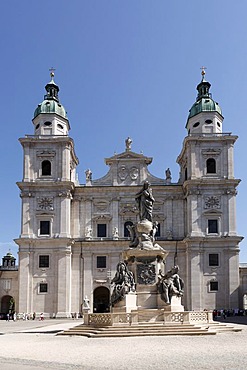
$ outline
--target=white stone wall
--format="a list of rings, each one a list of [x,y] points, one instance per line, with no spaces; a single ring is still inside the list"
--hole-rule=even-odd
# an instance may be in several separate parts
[[[102,178],[95,180],[92,173],[82,185],[78,184],[76,170],[78,160],[75,154],[73,140],[67,136],[68,121],[49,114],[47,117],[37,116],[33,122],[35,127],[40,123],[38,134],[20,139],[24,153],[24,163],[23,178],[18,184],[21,191],[22,206],[21,235],[16,241],[20,248],[19,295],[19,310],[25,312],[43,312],[50,316],[54,314],[58,317],[67,317],[72,313],[81,312],[85,296],[89,297],[91,313],[94,307],[95,291],[99,292],[97,299],[106,299],[103,295],[111,289],[110,280],[114,276],[117,264],[122,257],[122,252],[129,247],[129,238],[124,236],[124,225],[126,221],[138,222],[138,212],[135,201],[135,196],[146,179],[151,184],[155,200],[152,219],[160,224],[160,235],[157,239],[159,244],[169,252],[165,269],[170,269],[175,263],[179,265],[181,275],[185,282],[185,291],[183,303],[188,310],[223,308],[232,308],[237,305],[239,280],[238,269],[238,245],[241,240],[236,231],[236,189],[240,180],[234,178],[233,146],[238,137],[222,133],[223,117],[215,112],[202,112],[188,121],[187,128],[191,130],[189,135],[184,140],[182,149],[177,161],[180,166],[180,180],[176,183],[154,176],[149,172],[148,165],[152,162],[152,158],[132,152],[130,142],[126,143],[125,151],[104,160],[109,169]],[[40,252],[50,256],[50,266],[46,269],[39,269],[38,258]],[[50,235],[40,235],[40,224],[41,220],[50,221]],[[219,254],[220,264],[213,268],[208,265],[209,253]],[[51,174],[44,176],[41,170],[43,160],[51,161]],[[206,163],[209,158],[216,159],[216,173],[208,173]],[[218,231],[214,234],[208,232],[208,220],[218,220]],[[97,224],[106,224],[107,232],[106,237],[97,237]],[[46,119],[52,122],[52,131],[50,135],[43,135],[43,125]],[[106,256],[106,267],[96,268],[97,256]],[[41,281],[48,283],[48,292],[41,295],[37,288]],[[213,292],[209,289],[210,281],[218,281],[219,290]],[[59,133],[57,123],[65,125],[64,136],[51,136]],[[193,127],[197,120],[201,121],[199,126]],[[209,124],[205,123],[206,118],[213,121]]]

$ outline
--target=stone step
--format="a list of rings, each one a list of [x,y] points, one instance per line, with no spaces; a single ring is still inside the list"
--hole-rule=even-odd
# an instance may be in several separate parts
[[[58,334],[59,335],[73,335],[91,337],[120,337],[143,336],[151,336],[186,335],[215,335],[217,331],[210,330],[206,327],[197,326],[191,325],[176,325],[167,326],[163,325],[155,326],[151,325],[139,326],[104,327],[98,328],[87,326],[81,325],[76,327],[75,327]]]
[[[193,331],[185,331],[177,332],[168,331],[170,332],[162,331],[163,332],[157,331],[158,332],[151,331],[139,332],[141,331],[131,332],[97,332],[99,333],[91,332],[81,332],[77,331],[73,332],[73,331],[64,332],[58,335],[80,336],[103,338],[108,337],[124,337],[145,336],[161,336],[182,335],[216,335],[216,332],[203,330],[195,330]]]
[[[101,327],[95,326],[80,325],[72,328],[74,331],[77,330],[92,330],[92,329],[100,331],[106,331],[113,330],[111,331],[128,330],[139,330],[152,329],[156,330],[161,329],[168,330],[170,329],[175,330],[188,329],[201,327],[203,326],[197,326],[189,324],[185,324],[177,325],[173,324],[169,325],[159,324],[146,324],[148,323],[141,325],[127,325],[109,326],[105,326]]]
[[[233,325],[217,323],[213,324],[205,325],[207,326],[209,330],[215,331],[219,333],[222,332],[230,331],[237,332],[241,332],[242,330],[242,329]]]

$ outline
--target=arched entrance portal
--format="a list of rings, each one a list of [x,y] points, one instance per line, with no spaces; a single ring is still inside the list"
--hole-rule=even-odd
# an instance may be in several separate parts
[[[5,314],[9,313],[13,313],[15,310],[15,302],[13,297],[8,295],[6,295],[2,297],[1,302],[1,310],[0,312]]]
[[[99,287],[94,290],[93,301],[94,301],[93,306],[93,311],[96,313],[102,313],[109,312],[110,310],[110,292],[108,288],[104,287]]]

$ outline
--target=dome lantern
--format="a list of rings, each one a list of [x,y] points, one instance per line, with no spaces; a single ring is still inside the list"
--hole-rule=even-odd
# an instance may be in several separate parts
[[[186,127],[189,133],[217,133],[222,132],[222,126],[223,118],[221,109],[218,103],[212,98],[212,94],[209,92],[211,85],[205,78],[205,67],[202,67],[202,80],[197,86],[198,96],[197,94],[196,102],[194,103],[189,111]]]
[[[66,111],[62,104],[60,103],[58,94],[59,92],[59,86],[55,83],[54,78],[54,69],[51,67],[50,72],[51,81],[45,85],[46,93],[44,96],[44,100],[39,104],[35,110],[34,115],[33,122],[35,131],[35,135],[67,135],[70,127]]]

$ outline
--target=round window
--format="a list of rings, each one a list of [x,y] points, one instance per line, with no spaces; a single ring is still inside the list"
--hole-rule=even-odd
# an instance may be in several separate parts
[[[197,122],[193,124],[193,127],[198,127],[200,124],[200,122]]]

